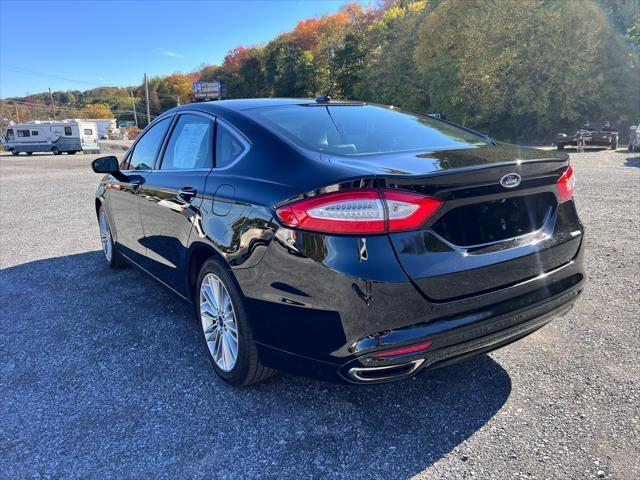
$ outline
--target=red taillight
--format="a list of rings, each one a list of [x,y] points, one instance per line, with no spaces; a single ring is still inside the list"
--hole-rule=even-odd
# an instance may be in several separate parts
[[[388,357],[401,355],[418,352],[427,349],[431,346],[432,342],[426,342],[419,344],[410,346],[382,352],[371,355],[373,357]]]
[[[330,233],[353,234],[378,234],[393,231],[413,230],[419,227],[440,208],[443,202],[439,199],[408,193],[391,190],[380,190],[365,189],[361,190],[350,190],[320,195],[283,206],[276,211],[278,217],[286,226],[308,230]]]
[[[570,165],[565,172],[560,178],[557,183],[561,202],[564,202],[571,199],[573,197],[575,189],[575,177],[573,169]]]

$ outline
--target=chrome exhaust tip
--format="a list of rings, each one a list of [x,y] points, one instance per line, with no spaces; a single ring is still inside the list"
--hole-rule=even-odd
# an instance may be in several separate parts
[[[426,360],[422,359],[418,359],[413,361],[401,364],[373,367],[354,367],[349,369],[347,373],[353,379],[359,382],[374,382],[391,380],[409,375],[416,371],[422,364]]]

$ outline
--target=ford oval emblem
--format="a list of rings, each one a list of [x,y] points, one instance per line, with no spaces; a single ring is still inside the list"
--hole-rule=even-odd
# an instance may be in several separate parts
[[[505,187],[506,188],[514,188],[518,186],[521,182],[521,177],[519,174],[515,173],[510,173],[503,176],[500,181],[501,185]]]

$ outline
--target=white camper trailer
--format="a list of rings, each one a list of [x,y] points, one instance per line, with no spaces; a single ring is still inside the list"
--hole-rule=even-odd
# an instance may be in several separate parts
[[[34,152],[51,152],[57,155],[65,152],[70,154],[74,154],[80,151],[99,152],[97,132],[97,127],[95,123],[78,120],[68,121],[36,121],[28,123],[11,124],[6,128],[4,148],[14,155],[24,152],[30,155]]]
[[[120,139],[120,131],[118,128],[117,123],[115,119],[68,119],[64,121],[88,122],[92,122],[96,123],[97,127],[98,140],[113,139]]]

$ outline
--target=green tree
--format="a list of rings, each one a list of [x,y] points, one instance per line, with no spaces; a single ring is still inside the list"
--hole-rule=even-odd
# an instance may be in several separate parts
[[[313,63],[313,53],[297,46],[284,35],[266,45],[266,79],[272,90],[273,96],[308,97],[315,95],[318,89],[316,82],[315,69]]]
[[[519,0],[447,0],[439,5],[426,19],[420,31],[420,40],[415,57],[430,95],[432,111],[442,112],[452,119],[508,139],[547,139],[557,131],[570,129],[584,120],[600,121],[609,120],[620,125],[628,125],[637,114],[640,103],[638,96],[638,58],[624,46],[620,38],[607,21],[602,11],[594,1],[569,2],[546,0],[530,0],[524,4]]]
[[[360,80],[354,88],[355,95],[360,99],[401,106],[423,111],[429,104],[429,94],[421,80],[413,54],[419,41],[416,33],[430,11],[429,3],[424,1],[389,3],[382,17],[370,26],[367,37],[368,50],[366,64],[360,74]]]

